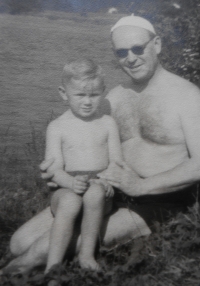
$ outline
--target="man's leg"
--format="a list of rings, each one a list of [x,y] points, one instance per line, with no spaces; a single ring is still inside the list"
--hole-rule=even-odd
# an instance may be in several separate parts
[[[143,219],[137,214],[132,211],[127,209],[128,208],[119,208],[114,214],[106,216],[103,221],[103,224],[101,230],[101,238],[103,247],[108,250],[113,248],[119,245],[141,236],[146,236],[151,234],[151,231]]]
[[[101,226],[104,212],[105,198],[105,191],[102,185],[92,184],[84,195],[83,198],[83,216],[81,228],[81,242],[79,256],[79,263],[82,268],[88,268],[94,270],[99,270],[99,266],[95,259],[94,255]]]
[[[49,245],[50,230],[53,220],[49,207],[29,221],[24,225],[14,234],[13,239],[13,247],[20,246],[21,251],[25,253],[13,260],[5,269],[13,262],[18,268],[23,267],[23,272],[38,266],[46,263]],[[151,232],[144,220],[135,213],[124,208],[120,208],[113,214],[103,219],[103,222],[101,230],[101,235],[103,246],[107,249],[111,249],[118,245],[129,241],[140,236],[149,235]],[[35,233],[36,231],[38,239],[34,240],[32,245],[30,245],[28,249],[22,247],[24,241],[25,243],[27,238],[29,242],[26,246],[31,243],[32,239],[31,235]],[[77,252],[79,251],[81,238],[80,236],[77,243]],[[46,232],[42,230],[42,227],[47,230]],[[37,231],[37,226],[39,227],[40,231]],[[24,239],[20,242],[19,238]],[[15,248],[15,253],[18,251]],[[21,234],[20,229],[22,232]]]
[[[53,217],[50,210],[50,206],[44,210],[31,219],[19,228],[13,235],[10,242],[10,249],[13,255],[18,256],[18,257],[14,259],[3,269],[3,273],[12,273],[25,272],[31,269],[36,266],[41,265],[46,263],[47,256],[49,244],[49,240],[50,230],[53,221]],[[1,270],[0,274],[2,274]]]
[[[53,221],[53,217],[49,206],[46,209],[39,213],[19,228],[13,235],[10,242],[10,249],[12,254],[16,256],[18,256],[22,254],[29,249],[31,245],[41,237],[48,231],[49,231],[52,225]]]
[[[49,246],[49,244],[50,230],[47,231],[41,236],[31,245],[29,249],[28,249],[21,255],[14,259],[5,267],[1,270],[0,271],[0,275],[5,274],[12,274],[25,273],[37,266],[44,265],[46,264]]]

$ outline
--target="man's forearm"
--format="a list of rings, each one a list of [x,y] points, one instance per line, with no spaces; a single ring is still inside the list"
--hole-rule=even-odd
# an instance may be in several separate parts
[[[180,187],[182,187],[198,182],[200,179],[200,164],[197,160],[193,159],[188,159],[188,161],[184,162],[183,163],[168,171],[159,174],[154,176],[143,179],[140,180],[140,189],[142,194],[157,194],[171,192]]]
[[[65,188],[69,188],[72,189],[73,183],[73,177],[68,174],[63,170],[56,170],[52,179],[52,181],[56,183],[59,187]]]

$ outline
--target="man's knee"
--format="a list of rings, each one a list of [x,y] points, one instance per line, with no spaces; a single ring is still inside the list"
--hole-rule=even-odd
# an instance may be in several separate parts
[[[12,236],[10,242],[10,249],[11,253],[15,256],[19,256],[20,255],[24,252],[25,252],[23,241],[24,241],[24,237],[22,237],[21,233],[18,231],[16,231]]]

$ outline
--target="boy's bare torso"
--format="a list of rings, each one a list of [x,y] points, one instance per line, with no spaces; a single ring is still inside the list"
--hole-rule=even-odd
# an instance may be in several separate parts
[[[54,122],[59,130],[61,138],[61,145],[65,168],[65,171],[91,171],[102,170],[107,168],[109,159],[108,148],[108,134],[109,134],[106,122],[109,119],[107,115],[95,119],[90,121],[85,120],[85,121],[72,115],[71,111],[67,111]]]

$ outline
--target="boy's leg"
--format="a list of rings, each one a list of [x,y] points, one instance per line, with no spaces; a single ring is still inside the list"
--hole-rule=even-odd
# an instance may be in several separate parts
[[[83,197],[83,216],[81,228],[81,242],[79,256],[79,260],[81,267],[85,268],[89,268],[95,270],[99,270],[99,266],[94,257],[95,248],[97,243],[102,222],[104,213],[105,199],[105,191],[102,185],[96,184],[92,184],[86,192]]]
[[[50,233],[50,240],[48,256],[46,269],[44,273],[47,273],[53,265],[61,263],[67,248],[71,240],[74,228],[75,221],[81,209],[82,205],[82,197],[78,195],[71,190],[67,189],[60,189],[52,196],[51,206],[52,212],[55,216]]]

